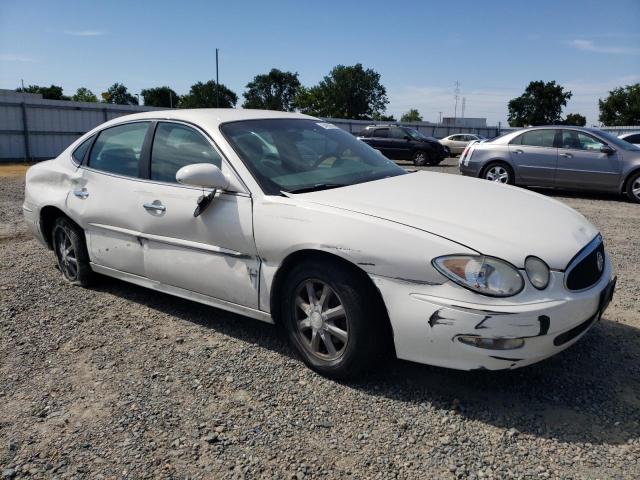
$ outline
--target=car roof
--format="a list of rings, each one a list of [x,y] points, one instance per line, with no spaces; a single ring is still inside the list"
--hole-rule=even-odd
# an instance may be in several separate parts
[[[217,129],[220,124],[227,122],[246,120],[273,119],[301,119],[320,120],[314,117],[294,112],[287,112],[267,110],[249,109],[221,108],[203,108],[201,109],[181,109],[157,110],[122,116],[107,122],[111,125],[136,120],[155,119],[178,120],[195,123],[201,126],[213,129]]]

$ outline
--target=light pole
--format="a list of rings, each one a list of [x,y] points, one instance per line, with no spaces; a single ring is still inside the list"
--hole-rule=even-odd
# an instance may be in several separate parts
[[[216,107],[219,108],[219,79],[218,60],[218,48],[216,48]]]

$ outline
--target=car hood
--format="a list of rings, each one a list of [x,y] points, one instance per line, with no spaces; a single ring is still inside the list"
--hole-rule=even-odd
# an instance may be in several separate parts
[[[402,224],[446,238],[483,254],[503,258],[521,269],[527,256],[534,255],[542,259],[553,269],[564,269],[572,258],[599,233],[582,215],[558,201],[520,188],[456,175],[427,172],[416,172],[409,174],[328,190],[292,195],[303,201],[355,212]]]

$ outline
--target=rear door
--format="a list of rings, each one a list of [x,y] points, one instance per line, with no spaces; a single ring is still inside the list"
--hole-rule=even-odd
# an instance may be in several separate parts
[[[510,157],[515,168],[517,181],[527,185],[554,186],[558,157],[558,150],[555,146],[555,137],[558,129],[536,129],[525,132],[511,141],[509,145]]]
[[[151,122],[145,121],[122,124],[105,129],[100,132],[89,153],[87,163],[77,169],[72,189],[67,199],[67,205],[72,218],[78,220],[86,233],[88,250],[91,262],[109,268],[137,275],[144,276],[144,264],[142,246],[139,235],[144,215],[138,210],[140,185],[139,174],[139,166],[145,143],[151,140],[148,134]]]
[[[389,132],[390,138],[388,138],[389,150],[389,157],[393,159],[410,159],[411,157],[412,150],[415,146],[415,141],[408,139],[409,135],[403,129],[396,127],[390,127]]]
[[[393,153],[393,149],[391,145],[389,139],[390,133],[388,127],[383,127],[379,128],[374,128],[369,144],[380,151],[389,158],[392,158]]]
[[[143,214],[144,254],[145,271],[148,277],[159,282],[247,307],[258,308],[258,275],[260,266],[253,237],[252,199],[235,174],[209,139],[200,131],[190,125],[177,122],[158,122],[152,142],[148,179],[140,190],[140,201],[135,210]],[[209,206],[197,217],[193,216],[199,197],[212,191],[178,184],[174,178],[180,167],[195,163],[212,163],[220,167],[233,181],[229,191],[217,191]]]
[[[558,162],[556,177],[556,185],[562,187],[608,191],[616,191],[619,184],[621,172],[621,160],[617,150],[610,154],[604,153],[599,150],[608,144],[594,136],[578,130],[568,129],[562,129],[559,141]]]

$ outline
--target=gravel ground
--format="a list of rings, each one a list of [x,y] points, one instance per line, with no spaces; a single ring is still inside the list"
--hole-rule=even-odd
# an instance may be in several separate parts
[[[278,329],[266,324],[106,278],[90,290],[64,285],[52,255],[28,236],[21,221],[22,176],[0,176],[0,478],[359,478],[640,478],[640,260],[640,208],[615,197],[551,192],[557,198],[582,212],[602,230],[619,277],[617,294],[603,319],[581,342],[558,356],[534,366],[511,372],[461,372],[394,361],[352,383],[331,382],[311,372],[296,358]],[[457,173],[456,160],[448,160],[435,170]]]

